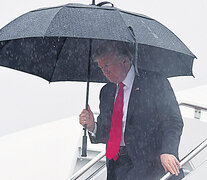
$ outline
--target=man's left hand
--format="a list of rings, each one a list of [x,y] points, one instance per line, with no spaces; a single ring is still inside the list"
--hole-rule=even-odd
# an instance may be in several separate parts
[[[176,175],[177,177],[179,173],[179,169],[181,168],[181,166],[179,162],[175,156],[171,154],[161,154],[160,157],[163,168],[164,167],[166,174],[169,170],[170,173]]]

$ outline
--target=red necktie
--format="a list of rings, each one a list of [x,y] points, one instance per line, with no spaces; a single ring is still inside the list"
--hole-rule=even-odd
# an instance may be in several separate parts
[[[124,85],[123,83],[119,83],[119,88],[118,92],[114,105],[112,118],[111,125],[110,133],[108,143],[106,152],[106,156],[108,159],[112,159],[112,158],[116,161],[118,157],[118,154],[120,146],[121,139],[122,133],[122,127],[123,109],[123,99],[124,95],[123,90]]]

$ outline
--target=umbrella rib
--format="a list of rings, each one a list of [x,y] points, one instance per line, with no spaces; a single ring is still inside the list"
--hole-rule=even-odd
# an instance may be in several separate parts
[[[64,45],[65,45],[65,42],[67,38],[65,37],[61,46],[58,53],[57,54],[56,62],[55,62],[53,70],[51,77],[49,81],[49,83],[53,81],[52,80],[57,64],[58,60],[59,60],[59,56],[62,50]]]
[[[30,11],[31,12],[41,11],[51,9],[63,8],[62,7],[66,5],[59,5],[61,6],[51,7],[45,7],[37,9]]]
[[[136,37],[133,31],[133,28],[131,26],[127,26],[126,21],[125,23],[124,19],[120,13],[118,13],[121,18],[126,26],[128,30],[128,31],[130,34],[134,41],[133,43],[135,44],[135,58],[134,56],[135,60],[135,70],[137,75],[139,76],[138,67],[138,45],[136,39]],[[116,10],[120,12],[118,9]]]
[[[4,44],[1,42],[0,41],[2,48],[1,46],[1,51],[7,43],[8,42],[7,40]]]
[[[117,8],[120,12],[128,14],[135,16],[136,16],[147,19],[151,20],[155,20],[153,18],[146,16],[142,14],[134,13],[123,10],[121,10]]]
[[[55,14],[53,18],[51,20],[49,24],[47,30],[46,28],[45,35],[46,35],[49,28],[51,24],[51,23],[58,14],[62,8],[60,8]]]
[[[134,41],[133,43],[136,43],[136,40],[135,35],[134,37],[132,33],[129,29],[129,28],[126,23],[124,19],[120,13],[120,11],[118,10],[120,9],[116,9],[117,13],[118,11],[119,13],[118,13],[121,18],[123,21],[123,22],[126,26],[130,35]]]

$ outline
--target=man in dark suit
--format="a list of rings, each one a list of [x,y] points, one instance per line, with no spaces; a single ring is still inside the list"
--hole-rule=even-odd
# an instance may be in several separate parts
[[[178,148],[181,134],[182,134],[183,123],[178,105],[173,91],[167,79],[156,73],[139,70],[139,75],[136,74],[132,61],[132,56],[125,44],[115,42],[111,42],[103,45],[97,50],[94,58],[100,68],[106,77],[110,82],[105,85],[101,90],[100,95],[100,114],[95,123],[93,114],[90,108],[81,112],[79,120],[81,125],[87,124],[90,138],[92,143],[105,143],[107,146],[106,152],[107,162],[107,180],[130,180],[134,179],[141,180],[157,180],[161,178],[165,172],[170,171],[174,176],[170,179],[182,179],[183,172],[178,161]]]

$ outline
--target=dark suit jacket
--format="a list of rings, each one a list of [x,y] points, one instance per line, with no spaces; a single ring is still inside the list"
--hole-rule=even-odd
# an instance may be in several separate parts
[[[153,174],[154,177],[157,176],[158,179],[165,173],[160,161],[160,155],[164,153],[172,154],[178,158],[178,149],[181,133],[182,135],[183,122],[177,102],[173,91],[167,79],[155,73],[140,71],[140,76],[136,76],[134,81],[129,100],[124,139],[128,153],[136,170],[134,177],[146,177],[143,179],[147,180],[146,175]],[[107,144],[109,136],[112,116],[115,92],[116,92],[116,85],[112,83],[108,83],[101,89],[100,96],[100,114],[97,120],[97,129],[96,138],[90,136],[92,143],[103,143]],[[154,180],[157,178],[152,178]]]

